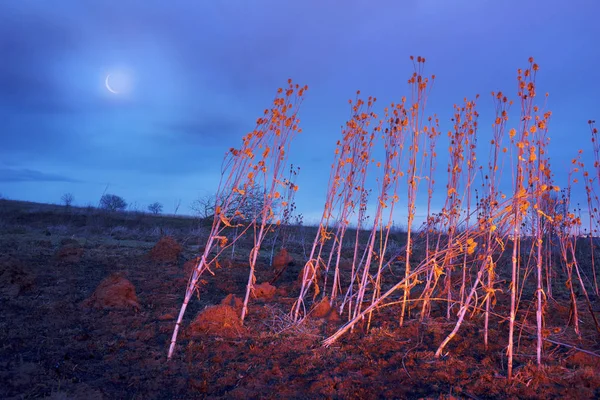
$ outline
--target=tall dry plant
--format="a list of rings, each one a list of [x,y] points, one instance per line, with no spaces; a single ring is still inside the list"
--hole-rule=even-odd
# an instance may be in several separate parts
[[[448,133],[449,144],[448,179],[446,186],[447,194],[446,200],[441,212],[440,222],[443,228],[439,231],[434,254],[439,254],[441,246],[446,245],[447,249],[444,259],[440,265],[432,260],[431,268],[422,297],[422,305],[421,314],[423,318],[429,306],[430,300],[437,287],[439,278],[444,275],[447,310],[447,318],[450,319],[450,311],[453,303],[452,296],[452,273],[457,255],[452,245],[455,241],[455,236],[459,227],[461,218],[461,207],[464,196],[460,195],[460,184],[463,180],[465,159],[464,154],[468,134],[474,134],[476,115],[474,102],[465,100],[465,107],[454,106],[455,111],[453,119],[453,130]]]
[[[332,302],[337,295],[339,288],[339,266],[343,241],[351,219],[358,206],[359,211],[364,210],[361,206],[366,203],[365,190],[365,182],[372,144],[374,139],[374,133],[369,133],[368,128],[372,120],[377,117],[371,110],[376,99],[369,97],[366,103],[358,97],[361,93],[357,91],[357,97],[355,101],[349,101],[352,115],[342,131],[342,139],[337,142],[334,162],[331,170],[324,209],[309,257],[302,271],[302,281],[299,295],[292,309],[293,318],[295,322],[300,318],[301,310],[305,316],[307,309],[304,299],[312,286],[315,290],[314,299],[321,291],[318,285],[319,277],[323,269],[328,274],[332,257],[325,263],[324,256],[325,245],[329,242],[333,242],[329,255],[335,255],[335,267],[331,293]],[[357,236],[360,231],[362,217],[358,216]],[[355,251],[353,263],[353,274],[357,255]]]
[[[410,104],[408,111],[408,124],[410,140],[408,155],[408,167],[406,175],[407,179],[407,239],[405,261],[405,278],[403,298],[400,315],[400,325],[403,325],[408,303],[410,298],[410,289],[416,285],[416,280],[409,282],[409,277],[411,273],[411,265],[412,243],[413,224],[415,216],[416,200],[421,171],[418,164],[418,158],[423,150],[421,149],[423,132],[423,127],[426,119],[424,113],[430,89],[430,85],[435,79],[435,74],[428,78],[423,75],[426,58],[419,56],[414,64],[414,57],[411,57],[415,71],[408,82],[411,89]]]
[[[509,119],[508,115],[512,102],[501,92],[492,92],[495,111],[495,119],[492,125],[492,138],[490,142],[490,150],[488,164],[488,170],[483,179],[482,185],[483,193],[481,212],[479,216],[479,227],[487,232],[483,246],[486,250],[485,263],[487,279],[484,300],[485,305],[484,328],[484,347],[488,349],[489,333],[489,321],[492,304],[496,301],[495,279],[496,275],[496,266],[490,250],[499,239],[498,232],[506,232],[504,228],[498,229],[499,222],[495,218],[498,208],[500,194],[498,186],[501,180],[503,164],[499,158],[506,153],[506,148],[502,148],[502,141],[506,131],[506,125]]]
[[[547,137],[549,120],[552,112],[547,111],[540,116],[538,107],[534,105],[534,121],[529,129],[532,136],[527,156],[528,168],[528,186],[531,193],[532,214],[533,234],[536,252],[536,290],[537,304],[536,311],[537,343],[536,348],[537,364],[541,366],[543,343],[543,323],[545,304],[545,294],[543,282],[543,275],[545,271],[544,242],[543,221],[549,217],[546,213],[545,205],[553,187],[549,186],[551,174],[547,154],[548,137]]]
[[[476,153],[477,139],[478,119],[479,115],[475,108],[479,95],[477,95],[474,100],[466,103],[463,111],[465,120],[465,143],[466,163],[465,188],[463,195],[466,199],[463,203],[466,203],[464,228],[467,235],[466,239],[468,244],[474,243],[469,240],[470,233],[472,188],[475,180],[475,174],[477,170],[477,160]],[[464,304],[468,270],[467,265],[467,256],[468,252],[465,252],[463,256],[462,275],[460,291],[460,304]]]
[[[352,316],[356,317],[361,311],[364,299],[370,285],[372,292],[372,301],[379,296],[381,291],[382,275],[388,247],[390,231],[393,223],[395,205],[399,201],[398,190],[399,178],[403,175],[402,166],[402,159],[403,143],[408,130],[409,120],[404,97],[401,103],[391,105],[392,112],[390,116],[389,108],[385,108],[385,119],[389,125],[381,133],[381,137],[384,142],[384,160],[380,178],[378,180],[379,191],[370,235],[359,266],[359,272],[362,268],[362,275],[358,284],[357,293]],[[374,278],[371,273],[371,265],[374,261],[378,267]],[[377,167],[381,169],[381,162],[377,162]],[[369,314],[369,326],[372,314]],[[386,214],[384,215],[384,209],[388,209]]]
[[[480,285],[484,286],[483,277],[487,272],[488,278],[488,285],[493,278],[495,271],[496,260],[493,255],[498,253],[498,248],[503,248],[503,241],[493,232],[497,232],[497,224],[501,223],[502,216],[498,213],[495,182],[498,171],[497,164],[498,151],[501,138],[499,134],[502,130],[503,124],[509,117],[502,112],[502,105],[501,106],[493,127],[495,131],[494,137],[491,141],[492,149],[492,155],[487,171],[495,176],[490,180],[486,175],[483,185],[488,194],[483,200],[483,209],[478,216],[478,226],[472,230],[469,224],[470,210],[471,185],[473,184],[475,155],[473,144],[477,127],[476,120],[478,115],[474,108],[475,102],[468,102],[461,110],[465,114],[457,113],[454,118],[458,121],[464,121],[461,126],[465,136],[465,143],[468,148],[466,183],[465,195],[467,199],[467,209],[464,234],[466,248],[463,252],[460,307],[457,316],[457,321],[454,328],[437,349],[435,356],[440,357],[445,347],[458,332],[468,311],[477,297],[477,291]],[[470,264],[478,266],[475,279],[472,284],[468,294],[465,293],[468,267]],[[486,313],[484,333],[485,337],[484,341],[487,346],[487,333],[489,313],[489,307]],[[479,241],[483,242],[481,252],[477,255],[475,250],[479,245]],[[491,296],[493,292],[493,286],[491,289],[484,287],[487,296]],[[496,100],[505,100],[499,104],[507,103],[501,93],[496,98]],[[498,239],[492,242],[492,237]]]
[[[295,167],[291,163],[288,173],[288,177],[282,181],[284,190],[281,196],[281,203],[277,206],[281,207],[281,218],[280,223],[275,224],[270,231],[272,235],[271,242],[271,249],[269,257],[269,266],[273,267],[273,259],[275,252],[276,246],[279,240],[281,249],[287,249],[288,243],[294,228],[292,225],[292,219],[296,210],[295,197],[297,186],[295,183],[300,171],[300,167]],[[274,283],[284,271],[286,268],[281,268],[269,283]]]
[[[595,172],[592,177],[587,171],[584,171],[584,179],[588,208],[589,220],[589,228],[592,274],[594,289],[596,296],[600,296],[600,292],[595,263],[595,247],[594,236],[598,236],[598,224],[600,221],[600,199],[594,189],[594,182],[600,182],[600,141],[598,135],[598,129],[596,128],[594,120],[589,120],[588,123],[590,131],[594,158],[594,163],[593,165]]]
[[[509,334],[507,351],[508,365],[508,376],[512,379],[514,351],[514,333],[516,317],[518,309],[517,290],[519,283],[519,276],[521,265],[519,252],[521,241],[521,225],[530,205],[525,180],[529,165],[527,161],[530,143],[530,129],[532,125],[533,103],[536,94],[535,77],[538,66],[533,62],[533,58],[529,58],[529,68],[523,70],[519,68],[517,77],[518,83],[518,96],[520,100],[521,108],[520,123],[518,131],[513,128],[509,133],[510,140],[516,153],[516,160],[514,164],[513,177],[514,187],[511,212],[512,222],[512,263],[510,287],[511,300],[509,322]]]
[[[281,97],[275,100],[275,107],[271,108],[270,119],[263,121],[266,134],[271,132],[271,142],[258,145],[257,149],[260,153],[260,159],[252,168],[247,177],[250,185],[256,180],[260,180],[261,186],[265,188],[263,195],[263,207],[259,216],[253,222],[253,234],[254,244],[249,257],[250,269],[246,291],[241,314],[241,322],[243,323],[247,313],[248,303],[256,281],[255,272],[259,252],[266,235],[271,230],[272,224],[281,224],[281,215],[275,216],[275,205],[282,197],[282,193],[295,192],[298,188],[295,184],[284,178],[284,174],[291,141],[296,134],[301,132],[297,115],[306,86],[301,88],[296,83],[294,87],[290,79],[289,86],[285,93],[285,97]],[[279,89],[280,94],[284,91]],[[286,201],[290,200],[289,195]]]
[[[559,243],[561,260],[566,270],[567,275],[567,279],[565,283],[569,291],[571,303],[571,312],[567,326],[572,322],[575,332],[581,337],[578,305],[574,286],[575,278],[580,287],[582,293],[588,310],[593,321],[597,332],[600,333],[600,324],[595,314],[593,305],[581,274],[581,269],[576,254],[576,248],[578,243],[578,239],[581,235],[581,218],[575,211],[570,209],[570,196],[572,189],[572,185],[578,183],[578,179],[573,176],[580,171],[585,165],[581,162],[582,149],[574,160],[573,158],[568,178],[568,183],[562,199],[564,203],[563,213],[556,215],[556,221],[560,226],[558,230],[559,234]]]
[[[547,301],[553,287],[564,283],[568,290],[571,313],[568,323],[580,335],[583,327],[579,305],[585,305],[599,333],[600,329],[586,284],[598,291],[595,267],[592,257],[592,280],[581,267],[577,248],[581,234],[581,211],[571,205],[571,189],[577,182],[576,174],[582,171],[588,200],[590,244],[593,258],[594,236],[598,229],[600,202],[594,188],[600,180],[600,146],[594,124],[590,121],[596,163],[591,177],[581,161],[581,153],[573,160],[566,187],[562,191],[554,184],[548,153],[548,127],[551,114],[535,105],[537,64],[530,58],[528,67],[517,74],[520,113],[517,126],[507,131],[508,115],[512,103],[502,92],[492,93],[495,110],[487,168],[476,160],[476,148],[479,126],[475,98],[455,107],[448,142],[449,157],[444,206],[438,214],[431,213],[439,128],[437,118],[425,118],[424,112],[432,80],[423,76],[424,58],[412,58],[416,70],[409,80],[411,96],[385,110],[385,118],[378,122],[373,107],[376,99],[350,101],[351,115],[336,146],[323,212],[308,259],[301,272],[301,289],[290,313],[296,323],[303,318],[320,293],[347,316],[348,321],[322,343],[328,346],[365,319],[369,330],[374,313],[382,307],[400,305],[400,326],[410,314],[409,304],[420,304],[421,320],[432,313],[432,302],[440,301],[448,319],[454,307],[458,307],[455,324],[436,350],[435,357],[442,356],[466,319],[483,314],[483,339],[487,349],[491,319],[497,318],[499,324],[508,320],[507,356],[509,378],[513,378],[517,329],[534,334],[527,321],[531,309],[535,309],[535,339],[537,364],[542,364],[546,327],[546,312],[553,304]],[[245,137],[241,150],[231,149],[225,161],[213,226],[204,252],[190,279],[169,350],[170,359],[185,309],[203,274],[218,267],[217,256],[251,230],[254,241],[249,261],[250,269],[241,319],[245,317],[255,278],[254,274],[259,252],[266,236],[287,213],[275,210],[275,202],[281,199],[285,211],[297,187],[282,175],[290,141],[299,130],[296,114],[304,89],[290,83],[289,88],[258,121],[256,130]],[[390,254],[390,230],[393,225],[403,177],[406,178],[407,244],[398,253]],[[261,209],[256,217],[249,218],[236,209],[234,196],[247,196],[247,190],[257,184],[263,188]],[[417,205],[418,184],[421,179],[428,179],[427,218],[424,231],[419,232],[413,227]],[[508,316],[492,311],[502,290],[508,290],[510,300]],[[500,189],[507,160],[512,170],[510,190],[503,194]],[[367,180],[372,170],[378,171],[377,188],[371,200]],[[378,163],[372,156],[372,149],[379,139],[383,143],[384,155]],[[405,266],[402,277],[394,275],[392,265],[401,261]],[[224,233],[238,225],[238,220],[243,222],[228,241]],[[341,267],[341,260],[350,252],[351,264]],[[371,225],[367,231],[367,210],[373,211]],[[424,257],[419,253],[421,242],[425,245]],[[356,222],[356,235],[349,234]],[[306,298],[312,289],[312,302]]]
[[[244,136],[241,149],[231,148],[225,157],[222,166],[221,179],[216,196],[215,214],[205,248],[189,279],[186,291],[169,346],[168,359],[171,359],[175,349],[177,337],[188,304],[193,294],[198,288],[200,277],[207,271],[214,275],[212,269],[218,265],[218,257],[226,248],[237,241],[252,227],[254,231],[254,246],[249,256],[250,269],[249,280],[241,316],[242,322],[246,314],[249,295],[254,283],[254,271],[259,250],[269,223],[275,218],[272,207],[275,200],[280,197],[281,173],[286,160],[289,144],[294,135],[301,132],[298,123],[297,113],[307,87],[301,87],[289,80],[287,90],[280,88],[271,108],[265,110],[263,117],[257,119],[256,129]],[[265,189],[263,196],[263,209],[250,218],[242,214],[236,205],[241,204],[249,189],[253,187],[259,181]],[[231,241],[224,234],[227,228],[233,227],[232,220],[246,220],[245,228],[237,232]],[[215,256],[214,251],[218,245],[219,250]],[[231,219],[227,215],[234,215]]]
[[[436,150],[437,140],[441,133],[439,126],[439,119],[435,116],[430,119],[430,125],[427,139],[429,152],[423,155],[428,161],[428,174],[426,178],[428,182],[427,193],[427,206],[425,227],[425,260],[430,261],[431,243],[434,231],[435,219],[432,214],[431,207],[434,192],[435,182],[434,176],[436,168],[437,151]],[[426,282],[422,293],[429,293],[432,283],[434,269],[432,268],[427,274]],[[429,300],[423,297],[421,312],[421,319],[422,321],[429,312]]]

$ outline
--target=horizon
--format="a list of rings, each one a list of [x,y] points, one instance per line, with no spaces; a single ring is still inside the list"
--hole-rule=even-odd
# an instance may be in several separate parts
[[[593,17],[600,8],[594,1],[580,0],[569,4],[552,0],[539,9],[534,2],[455,2],[451,5],[435,1],[410,2],[401,6],[386,0],[375,8],[357,1],[338,7],[334,1],[282,4],[269,0],[198,5],[179,0],[168,7],[158,2],[132,2],[115,7],[84,1],[61,1],[62,6],[8,2],[0,4],[0,13],[9,17],[0,30],[0,53],[4,62],[0,67],[0,116],[3,144],[0,148],[0,195],[10,199],[57,204],[64,193],[72,193],[78,206],[97,204],[103,192],[115,194],[145,211],[147,205],[159,201],[168,215],[181,200],[180,214],[193,215],[190,205],[200,197],[212,194],[217,188],[222,158],[230,147],[237,147],[288,78],[309,88],[299,114],[303,132],[293,140],[288,162],[300,167],[296,203],[307,224],[318,223],[323,207],[335,145],[349,113],[347,102],[359,89],[364,97],[376,96],[375,110],[381,117],[383,108],[409,94],[406,82],[413,70],[409,55],[426,57],[426,75],[437,75],[425,114],[438,115],[443,136],[451,127],[452,106],[478,94],[480,161],[485,167],[493,113],[490,91],[502,91],[515,102],[508,127],[517,126],[516,69],[525,68],[531,55],[541,67],[537,77],[538,104],[544,105],[543,93],[548,92],[547,108],[552,111],[549,151],[557,185],[564,187],[571,161],[582,148],[585,165],[594,163],[587,120],[595,120],[599,110],[600,54],[593,49],[600,30]],[[441,153],[437,165],[435,194],[444,193],[447,156]],[[585,201],[582,184],[573,193],[573,204]],[[421,219],[424,215],[422,194],[416,210]],[[438,149],[446,149],[446,137],[439,139]],[[400,221],[406,203],[398,204]],[[377,188],[374,177],[369,179],[371,187]],[[436,198],[438,210],[444,199]],[[504,190],[511,191],[505,177]],[[406,39],[406,32],[418,34]]]

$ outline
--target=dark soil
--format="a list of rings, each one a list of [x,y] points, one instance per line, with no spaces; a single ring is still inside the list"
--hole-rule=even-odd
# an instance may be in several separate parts
[[[292,324],[289,314],[297,294],[296,279],[302,267],[301,263],[289,264],[273,286],[264,283],[250,298],[249,313],[243,326],[238,322],[248,277],[247,258],[240,254],[238,261],[224,263],[211,274],[203,275],[197,295],[190,301],[173,360],[166,359],[170,339],[188,281],[183,264],[199,254],[184,243],[178,253],[172,252],[174,238],[161,252],[151,252],[157,241],[114,241],[101,236],[73,237],[74,242],[61,242],[63,237],[27,230],[0,236],[0,320],[0,399],[45,398],[65,399],[322,398],[472,398],[591,399],[600,397],[600,358],[547,341],[543,368],[536,367],[534,342],[526,326],[519,333],[514,380],[506,379],[507,324],[497,320],[492,321],[489,349],[484,349],[481,315],[467,320],[440,360],[433,357],[436,349],[455,324],[439,315],[421,323],[416,317],[399,326],[397,306],[384,307],[373,314],[371,329],[366,332],[366,320],[327,349],[320,343],[346,321],[323,299],[301,326]],[[598,352],[598,336],[585,329],[580,340],[567,325],[568,308],[562,313],[547,313],[548,339]],[[269,282],[277,271],[263,264],[257,271],[257,282]],[[533,327],[535,315],[532,309],[529,321]],[[300,252],[292,257],[301,259]]]

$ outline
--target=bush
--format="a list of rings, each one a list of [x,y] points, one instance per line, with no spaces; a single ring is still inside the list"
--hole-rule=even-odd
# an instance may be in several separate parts
[[[100,208],[109,211],[121,211],[126,210],[127,204],[123,198],[119,196],[112,194],[106,194],[101,197],[100,202]]]

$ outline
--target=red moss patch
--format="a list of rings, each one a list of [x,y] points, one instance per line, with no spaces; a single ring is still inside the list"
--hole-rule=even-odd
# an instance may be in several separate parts
[[[288,251],[284,248],[285,249],[282,249],[274,256],[273,261],[273,267],[276,271],[280,271],[286,267],[291,263],[293,263],[293,258],[289,255]]]
[[[60,247],[55,254],[55,258],[59,263],[72,264],[79,263],[84,253],[84,251],[82,247],[77,240],[68,238],[62,240]]]
[[[132,307],[138,311],[140,307],[136,294],[134,285],[120,274],[112,274],[101,282],[91,296],[82,303],[84,307],[88,307],[100,309],[112,308],[121,309]]]
[[[219,304],[221,305],[210,306],[201,311],[190,325],[187,331],[188,336],[195,336],[205,334],[210,334],[225,337],[235,337],[244,332],[244,328],[240,322],[240,317],[234,308],[228,305]]]
[[[237,297],[237,296],[233,294],[229,294],[221,301],[220,305],[227,305],[237,310],[237,309],[241,310],[243,306],[243,300]]]
[[[310,314],[311,317],[318,319],[323,319],[329,322],[336,322],[340,321],[340,316],[335,308],[330,305],[328,297],[325,297],[314,307]]]
[[[577,352],[567,358],[567,363],[574,366],[600,368],[600,358],[596,356],[592,356],[592,355],[581,352]]]
[[[255,285],[252,293],[254,298],[261,299],[271,299],[275,294],[277,290],[277,288],[269,283],[265,282],[258,285]]]
[[[172,263],[176,263],[180,254],[182,250],[182,246],[177,243],[172,237],[168,236],[164,236],[159,240],[151,250],[149,255],[152,261],[157,262]]]
[[[8,257],[3,257],[0,261],[0,294],[7,297],[15,297],[30,289],[34,286],[34,278],[18,260]]]

